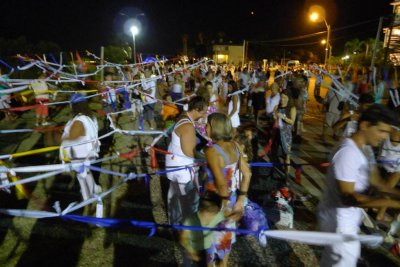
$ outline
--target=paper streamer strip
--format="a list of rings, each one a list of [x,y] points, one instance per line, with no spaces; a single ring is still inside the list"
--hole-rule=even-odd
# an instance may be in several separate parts
[[[110,157],[92,161],[63,164],[59,165],[59,164],[54,165],[34,166],[23,167],[11,168],[7,168],[3,166],[0,166],[0,172],[27,172],[25,171],[38,172],[47,171],[55,169],[56,165],[61,167],[55,171],[51,171],[44,174],[37,175],[29,178],[25,178],[20,180],[15,181],[6,185],[0,185],[0,189],[12,186],[20,185],[28,183],[33,182],[47,178],[60,174],[64,172],[75,171],[79,171],[80,167],[89,164],[93,164],[106,161],[111,160],[119,156],[118,154]]]
[[[234,232],[238,234],[251,234],[257,236],[261,234],[267,237],[281,240],[297,242],[305,244],[323,246],[346,242],[357,241],[369,245],[378,245],[383,242],[383,237],[374,235],[349,235],[333,233],[310,231],[305,231],[271,230],[251,231],[246,229],[218,228],[211,228],[179,225],[159,224],[153,222],[117,219],[111,218],[99,218],[75,215],[67,215],[61,216],[57,213],[41,211],[33,211],[10,209],[0,209],[0,213],[15,216],[40,219],[41,218],[52,218],[60,216],[60,218],[70,220],[97,225],[103,227],[124,227],[128,226],[151,229],[150,236],[154,234],[157,228],[166,228],[175,230],[204,231],[221,231]]]

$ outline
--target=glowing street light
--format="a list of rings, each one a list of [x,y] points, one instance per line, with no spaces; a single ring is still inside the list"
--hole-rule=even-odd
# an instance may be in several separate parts
[[[316,21],[318,20],[319,16],[319,14],[315,12],[314,12],[310,14],[310,20],[315,22]]]
[[[131,32],[133,36],[137,35],[139,32],[139,30],[137,26],[132,26],[130,29]]]
[[[330,58],[330,52],[328,57],[328,51],[332,49],[331,45],[330,44],[330,31],[331,27],[330,26],[327,22],[325,18],[325,15],[320,16],[321,12],[323,15],[325,12],[323,8],[319,6],[314,6],[310,8],[312,8],[316,10],[318,10],[318,12],[314,11],[310,13],[310,20],[314,22],[318,22],[322,20],[323,20],[327,28],[327,37],[325,43],[326,47],[325,48],[325,61],[324,63],[326,68]]]

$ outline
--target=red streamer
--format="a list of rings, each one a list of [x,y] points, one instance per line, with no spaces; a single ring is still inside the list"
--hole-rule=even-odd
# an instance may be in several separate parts
[[[122,152],[119,156],[123,158],[127,159],[131,161],[133,158],[134,157],[135,157],[139,155],[140,155],[141,150],[139,149],[135,149],[129,152],[123,153]]]
[[[150,150],[151,167],[153,169],[159,168],[158,167],[158,162],[156,156],[155,150],[154,147],[151,147]]]
[[[295,175],[294,179],[295,183],[299,184],[300,186],[301,182],[301,175],[302,169],[301,165],[299,166],[297,166],[295,171]]]

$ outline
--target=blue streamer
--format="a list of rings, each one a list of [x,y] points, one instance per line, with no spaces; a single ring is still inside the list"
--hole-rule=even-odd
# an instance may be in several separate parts
[[[149,183],[151,178],[152,177],[148,174],[144,176],[145,185],[148,190],[149,188]]]
[[[129,99],[129,95],[128,91],[124,89],[122,92],[124,93],[124,108],[127,109],[131,109],[131,104]]]
[[[49,55],[51,60],[52,60],[53,63],[58,64],[59,64],[56,60],[53,54],[51,52]]]
[[[14,68],[4,61],[0,59],[0,63],[2,64],[11,70],[15,69]]]
[[[112,108],[114,112],[117,111],[115,103],[113,100],[111,94],[110,96],[110,91],[109,87],[106,87],[107,95],[107,96],[111,103]]]
[[[276,164],[278,163],[264,162],[253,162],[255,163],[250,163],[248,164],[252,167],[268,167],[279,166],[280,164],[281,163]]]
[[[154,236],[155,232],[158,227],[163,228],[167,228],[175,230],[180,230],[203,231],[221,231],[234,232],[238,234],[247,235],[251,234],[257,236],[261,233],[259,232],[266,230],[264,227],[256,231],[244,229],[228,228],[217,228],[215,227],[213,228],[197,226],[175,225],[165,224],[158,224],[153,222],[145,221],[140,221],[123,219],[105,218],[98,218],[85,216],[75,215],[65,215],[60,217],[63,219],[76,221],[84,223],[94,224],[98,226],[107,227],[115,227],[132,226],[140,228],[146,228],[151,230],[149,236]]]
[[[382,68],[382,73],[385,80],[389,89],[391,89],[390,87],[390,83],[388,75],[385,67]]]
[[[27,64],[20,56],[19,59],[20,65],[21,63],[23,67],[24,66]]]
[[[156,231],[156,227],[154,227],[156,226],[152,227],[150,232],[148,236],[151,237],[153,237],[155,235]]]
[[[79,173],[83,173],[85,170],[85,166],[82,164],[79,168]]]
[[[140,130],[144,130],[143,117],[141,112],[139,115],[139,128]]]
[[[120,176],[125,177],[128,175],[120,173],[105,169],[104,169],[91,165],[90,167],[89,165],[89,169],[90,169],[94,171],[100,172],[111,175],[116,176]]]

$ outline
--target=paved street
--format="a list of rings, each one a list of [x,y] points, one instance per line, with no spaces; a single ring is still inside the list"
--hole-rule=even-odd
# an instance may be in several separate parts
[[[159,229],[154,237],[148,237],[149,231],[135,228],[117,228],[107,229],[59,219],[43,219],[39,220],[7,217],[2,216],[0,220],[0,266],[178,266],[182,260],[182,251],[173,238],[171,230]],[[168,183],[164,176],[153,176],[148,189],[144,181],[133,181],[125,184],[104,199],[105,217],[166,223],[166,215],[165,202]],[[229,266],[317,266],[322,249],[318,247],[270,239],[267,248],[261,248],[253,237],[239,237],[231,253]],[[18,208],[22,209],[54,211],[51,207],[55,201],[60,201],[61,207],[65,208],[70,202],[80,202],[79,184],[68,173],[27,185],[28,190],[33,193],[28,200],[18,200],[13,196],[0,191],[0,204],[2,208]],[[304,199],[294,202],[294,230],[316,230],[315,209],[324,187],[325,169],[317,166],[303,166],[302,181],[301,185],[289,182],[293,191]],[[320,133],[323,118],[317,105],[311,97],[305,122],[305,130],[301,144],[294,146],[293,161],[298,164],[326,162],[329,153],[334,145],[333,139],[329,139],[326,144],[320,141]],[[0,134],[0,155],[8,154],[56,144],[56,136],[45,132],[35,132],[20,134]],[[275,171],[271,174],[271,168],[254,168],[250,196],[252,200],[261,204],[278,183],[279,172]],[[106,157],[116,151],[123,153],[136,149],[143,149],[153,139],[126,136],[119,134],[114,135],[102,141],[101,157]],[[134,172],[138,173],[152,172],[146,153],[129,161],[121,158],[101,163],[100,167],[123,173]],[[382,246],[375,250],[363,249],[363,259],[372,266],[400,266],[400,261],[388,253],[386,247]],[[42,165],[57,163],[57,151],[44,154],[17,158],[12,161],[12,166]],[[0,129],[32,128],[34,123],[34,112],[30,111],[24,113],[18,120],[12,123],[0,122]],[[101,173],[97,177],[104,191],[119,182],[121,178]],[[133,121],[125,114],[119,118],[119,126],[124,129],[138,129],[137,120]],[[68,106],[52,118],[55,124],[62,125],[70,118]],[[157,145],[163,148],[167,147],[164,140]],[[94,104],[92,109],[98,109],[100,105]],[[162,167],[162,155],[158,162]],[[102,121],[99,126],[105,131]],[[24,174],[25,178],[34,174]],[[76,214],[83,214],[82,210]]]

